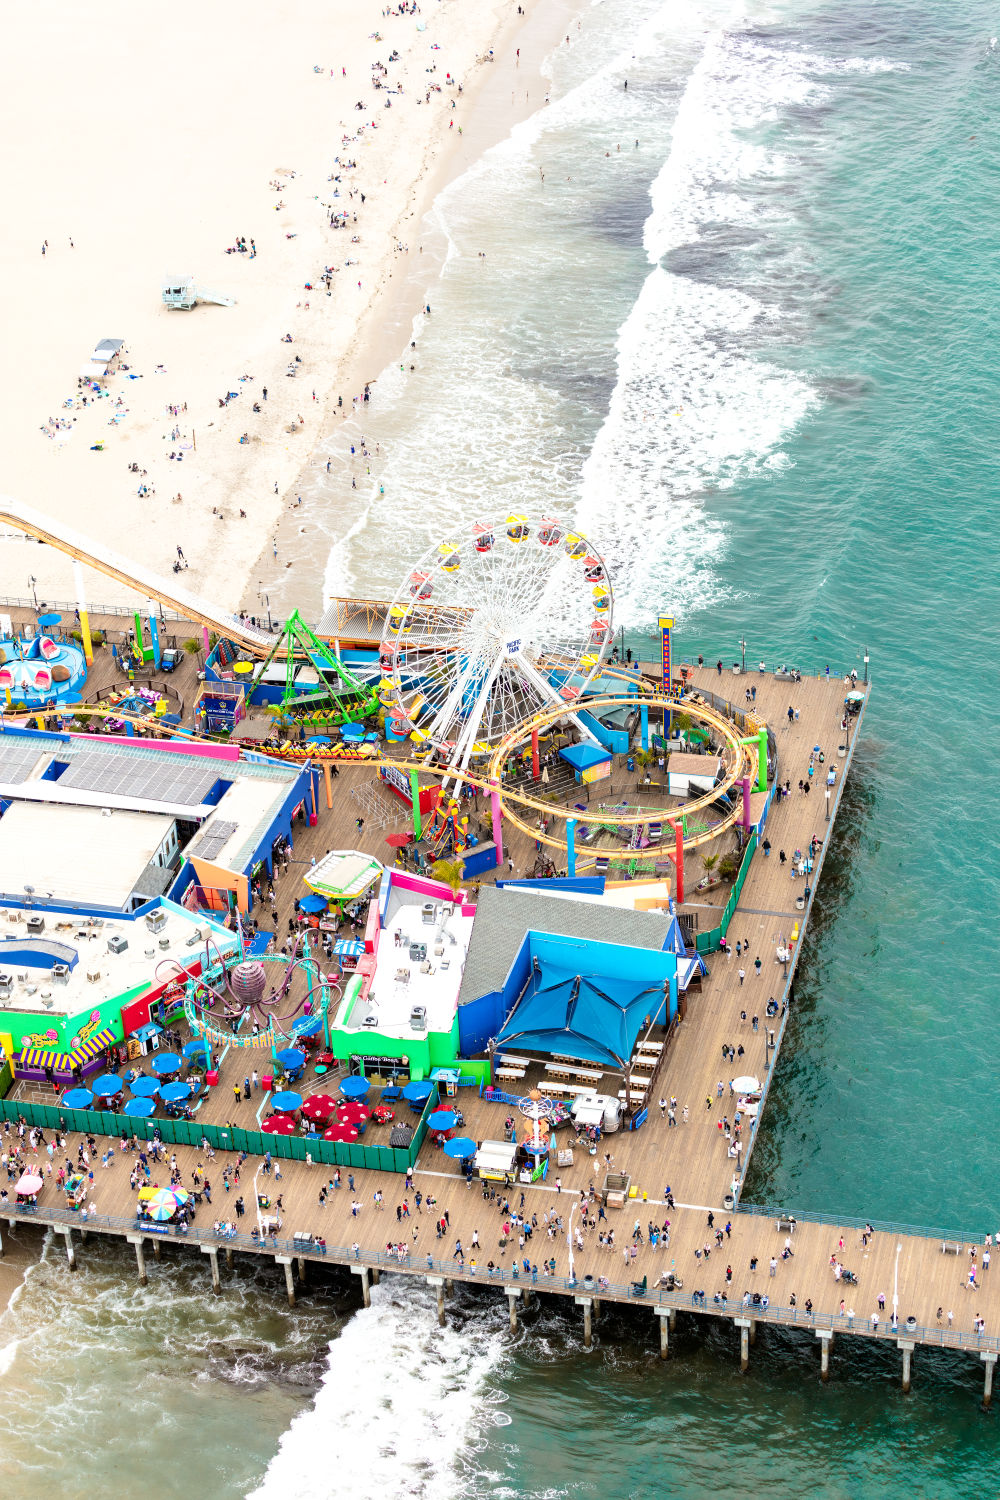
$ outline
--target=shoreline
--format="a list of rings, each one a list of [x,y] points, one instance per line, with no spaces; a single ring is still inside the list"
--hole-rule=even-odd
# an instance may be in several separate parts
[[[350,394],[342,410],[337,406],[338,391],[329,390],[315,444],[285,496],[277,533],[279,554],[295,548],[294,580],[285,568],[275,568],[271,548],[264,545],[244,590],[242,607],[255,614],[265,595],[275,618],[295,605],[306,608],[306,618],[319,618],[328,603],[325,582],[330,543],[326,536],[321,558],[308,545],[295,547],[295,537],[315,529],[315,518],[322,509],[349,507],[354,492],[321,474],[324,459],[340,433],[358,426],[364,408],[353,401],[372,383],[372,405],[377,401],[377,378],[402,354],[427,296],[444,270],[447,252],[425,220],[440,195],[523,122],[548,103],[548,82],[541,68],[581,13],[577,0],[535,0],[531,8],[509,14],[491,40],[498,54],[495,65],[477,71],[474,90],[463,106],[462,134],[457,138],[444,137],[428,147],[430,157],[416,181],[407,220],[424,229],[423,242],[400,277],[391,268],[343,356],[343,385]],[[307,496],[301,507],[294,506],[294,496],[315,477],[323,488],[320,494]],[[512,72],[525,86],[525,98],[506,99]],[[354,522],[353,517],[343,529],[346,536]],[[513,62],[510,50],[518,42]]]
[[[54,0],[54,14],[19,13],[0,78],[6,87],[6,180],[19,208],[17,233],[1,250],[0,311],[19,358],[0,371],[0,398],[9,422],[4,488],[165,575],[182,548],[191,586],[233,607],[282,566],[259,569],[298,480],[328,436],[337,395],[345,395],[377,350],[393,344],[398,288],[427,274],[396,247],[422,218],[437,192],[483,150],[477,100],[504,65],[476,62],[542,15],[562,12],[503,0],[472,14],[455,0],[432,0],[401,16],[379,0],[360,0],[347,17],[319,20],[303,0],[292,0],[279,18],[260,0],[222,4],[207,20],[184,0],[175,19],[200,39],[180,60],[164,56],[156,20],[114,0],[97,28],[64,0]],[[75,595],[70,559],[17,535],[0,537],[0,555],[9,594],[68,599]],[[104,160],[73,125],[102,88],[121,86],[123,61],[147,91],[114,160]],[[128,367],[85,398],[76,379],[99,338],[124,337]],[[235,297],[235,306],[169,310],[159,300],[163,276],[191,272],[200,287]],[[92,598],[134,604],[135,596],[95,574],[86,583]],[[26,151],[13,123],[38,120]],[[330,213],[347,213],[350,227],[330,229]],[[509,109],[493,129],[501,139],[514,119]],[[39,91],[57,102],[39,114]],[[319,277],[329,267],[330,300]]]

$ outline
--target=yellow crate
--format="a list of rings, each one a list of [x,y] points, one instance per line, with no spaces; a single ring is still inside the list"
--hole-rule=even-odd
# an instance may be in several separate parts
[[[639,1190],[636,1186],[630,1186],[628,1195],[630,1200],[636,1198]]]

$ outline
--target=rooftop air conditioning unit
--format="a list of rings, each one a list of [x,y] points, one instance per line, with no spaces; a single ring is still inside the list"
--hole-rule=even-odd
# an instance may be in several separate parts
[[[162,950],[168,950],[171,945],[171,939],[168,937],[161,937],[159,940],[159,948]]]
[[[30,934],[38,934],[44,931],[45,927],[45,920],[43,916],[39,914],[34,914],[27,919],[27,929]]]
[[[62,963],[57,963],[53,965],[51,972],[51,977],[54,983],[67,984],[70,976],[70,968],[68,964]]]
[[[436,907],[434,902],[424,902],[421,908],[421,919],[423,924],[428,925],[433,925],[436,920]]]
[[[9,999],[12,993],[13,985],[12,977],[7,974],[0,974],[0,999]]]
[[[50,990],[42,993],[41,999],[43,1007],[47,1009],[51,1009],[53,1005],[53,1000]]]
[[[87,981],[91,983],[97,983],[101,981],[102,975],[101,971],[98,967],[97,969],[87,969]]]
[[[108,951],[115,954],[119,954],[125,951],[128,947],[128,941],[122,934],[115,934],[109,937],[107,944]]]
[[[156,949],[152,948],[146,948],[144,951],[144,955],[146,959],[151,959],[155,958]]]
[[[167,921],[167,915],[162,909],[158,909],[146,916],[146,924],[149,931],[155,934],[161,931],[165,928]]]

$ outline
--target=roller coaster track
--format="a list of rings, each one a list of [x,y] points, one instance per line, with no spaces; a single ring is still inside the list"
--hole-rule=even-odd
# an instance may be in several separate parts
[[[184,617],[234,641],[256,656],[265,658],[278,640],[276,635],[258,628],[154,571],[98,544],[88,537],[63,523],[7,496],[0,496],[0,521],[57,549],[74,560],[98,571],[143,597],[154,599]]]

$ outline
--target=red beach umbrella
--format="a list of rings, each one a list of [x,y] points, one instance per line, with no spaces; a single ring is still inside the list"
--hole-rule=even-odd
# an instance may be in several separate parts
[[[337,1122],[355,1125],[365,1122],[370,1118],[370,1111],[368,1107],[355,1101],[339,1101],[337,1109]]]
[[[296,1122],[292,1117],[286,1114],[273,1114],[264,1121],[261,1126],[263,1132],[276,1134],[289,1135],[297,1132]]]
[[[356,1142],[360,1136],[356,1127],[347,1123],[339,1123],[330,1126],[323,1133],[322,1139],[333,1142]]]
[[[413,840],[413,834],[408,834],[396,833],[386,837],[385,841],[389,846],[397,849],[407,847]]]
[[[331,1096],[324,1094],[317,1094],[307,1098],[302,1105],[301,1113],[304,1118],[312,1122],[324,1124],[332,1117],[336,1110],[338,1101]]]

